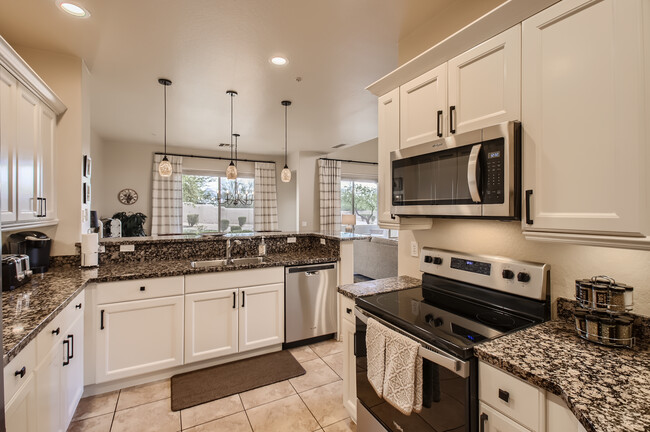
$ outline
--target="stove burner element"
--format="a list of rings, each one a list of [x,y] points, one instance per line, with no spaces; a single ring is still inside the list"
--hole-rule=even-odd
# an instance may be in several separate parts
[[[515,320],[510,316],[506,314],[496,311],[488,311],[484,312],[481,312],[476,315],[476,318],[481,322],[492,327],[504,328],[508,329],[513,327],[515,324]]]

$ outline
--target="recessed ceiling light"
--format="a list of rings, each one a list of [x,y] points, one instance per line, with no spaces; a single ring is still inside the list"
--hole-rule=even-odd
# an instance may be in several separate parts
[[[89,17],[90,13],[82,7],[73,3],[67,2],[57,2],[60,8],[67,13],[76,17],[85,18]]]
[[[273,56],[270,60],[272,64],[280,66],[284,65],[288,63],[288,61],[286,58],[279,56],[275,56],[274,58]]]

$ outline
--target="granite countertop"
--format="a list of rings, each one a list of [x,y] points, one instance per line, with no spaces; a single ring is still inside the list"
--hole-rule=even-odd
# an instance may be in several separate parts
[[[268,255],[263,263],[218,267],[191,268],[189,260],[169,260],[112,264],[103,265],[94,269],[81,269],[77,267],[51,267],[47,273],[34,275],[30,284],[2,294],[3,332],[3,355],[4,365],[8,364],[57,314],[63,310],[88,283],[103,282],[183,275],[270,267],[313,264],[337,261],[338,257],[328,256],[310,256],[303,253],[286,253],[280,254]]]
[[[566,321],[551,321],[475,346],[474,351],[478,358],[541,388],[561,397],[588,432],[650,432],[650,351],[604,347],[581,339],[577,336],[572,324]]]
[[[107,245],[136,244],[165,242],[166,243],[180,243],[200,241],[212,241],[216,239],[240,238],[283,237],[307,237],[314,236],[342,241],[347,241],[370,238],[372,236],[359,234],[339,232],[250,232],[248,233],[220,233],[200,235],[201,234],[186,234],[155,236],[128,237],[101,238],[98,244]],[[76,243],[79,247],[82,243]]]
[[[338,292],[352,299],[359,297],[367,296],[379,293],[383,293],[402,290],[419,287],[421,286],[421,280],[408,276],[399,276],[397,277],[387,278],[368,281],[345,285],[343,285],[338,288]]]

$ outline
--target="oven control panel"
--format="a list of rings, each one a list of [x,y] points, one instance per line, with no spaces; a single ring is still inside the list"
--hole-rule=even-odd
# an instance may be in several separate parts
[[[505,257],[472,255],[453,251],[423,247],[421,253],[420,270],[426,273],[461,281],[500,291],[540,300],[545,300],[550,282],[550,265],[546,264],[514,260]]]

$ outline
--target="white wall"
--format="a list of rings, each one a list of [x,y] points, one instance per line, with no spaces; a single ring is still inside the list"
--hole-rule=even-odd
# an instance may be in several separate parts
[[[650,315],[650,279],[647,272],[650,267],[650,251],[642,251],[541,242],[525,240],[521,232],[521,222],[506,222],[479,220],[434,219],[433,227],[429,230],[421,231],[399,231],[398,274],[420,277],[419,258],[410,257],[410,243],[414,240],[418,242],[419,247],[427,246],[478,254],[497,255],[523,260],[547,263],[551,265],[551,295],[554,303],[558,296],[571,298],[575,295],[574,280],[599,275],[608,275],[619,281],[635,287],[634,312],[645,315]]]
[[[151,186],[153,166],[153,153],[162,151],[162,145],[145,143],[103,142],[99,139],[93,142],[93,163],[102,176],[96,175],[97,171],[93,172],[93,209],[98,211],[100,217],[110,217],[117,212],[143,212],[147,217],[145,231],[150,234],[151,204]],[[276,161],[276,181],[278,197],[278,211],[279,229],[285,231],[296,231],[296,201],[295,190],[292,183],[286,184],[280,181],[280,172],[284,164],[283,157],[239,153],[239,158]],[[184,158],[184,165],[191,166],[196,169],[220,169],[224,171],[229,162],[208,159]],[[168,146],[168,152],[206,156],[216,156],[229,157],[229,152],[220,152]],[[123,205],[117,199],[118,192],[125,188],[135,189],[138,194],[138,201],[131,205]],[[254,175],[253,165],[240,162],[240,171],[246,171]]]
[[[75,243],[80,241],[83,227],[81,216],[82,172],[82,154],[90,152],[90,108],[88,87],[89,73],[83,61],[77,57],[19,46],[14,47],[21,56],[62,100],[67,107],[67,111],[57,119],[57,126],[55,136],[55,175],[57,210],[59,222],[58,226],[38,228],[53,239],[51,255],[66,255],[75,253]],[[10,233],[5,233],[4,237]]]

